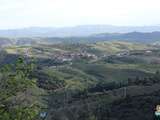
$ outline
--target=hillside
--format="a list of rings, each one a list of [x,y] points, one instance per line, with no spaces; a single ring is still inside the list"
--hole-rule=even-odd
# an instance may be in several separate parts
[[[156,25],[158,26],[121,26],[103,25],[79,25],[81,26],[65,27],[58,28],[56,27],[34,27],[18,29],[0,30],[0,36],[3,37],[29,37],[27,36],[34,37],[67,37],[76,36],[80,37],[85,36],[89,36],[93,34],[108,33],[127,33],[136,31],[139,32],[151,32],[158,31],[160,30],[160,26]]]
[[[135,43],[151,44],[158,45],[160,40],[160,32],[152,32],[148,33],[136,32],[131,32],[129,33],[106,33],[94,34],[87,36],[79,36],[71,37],[73,36],[65,37],[48,37],[50,36],[44,37],[12,37],[0,37],[0,47],[11,46],[27,46],[39,44],[47,44],[45,45],[54,44],[64,43],[67,44],[91,44],[99,42],[111,42],[118,41],[125,42],[123,41]]]
[[[3,48],[1,52],[0,60],[1,68],[6,64],[15,64],[19,57],[23,57],[26,62],[33,61],[36,66],[35,70],[31,74],[28,78],[35,78],[37,90],[41,89],[35,93],[41,94],[41,96],[32,94],[36,101],[43,106],[36,115],[39,116],[44,113],[46,120],[87,120],[104,120],[108,119],[113,120],[142,120],[140,119],[145,118],[149,120],[155,116],[153,116],[154,108],[160,99],[158,95],[160,84],[160,77],[159,73],[160,65],[159,59],[160,51],[159,47],[151,44],[134,43],[123,41],[112,41],[107,42],[88,43],[86,44],[72,43],[73,44],[66,43],[50,44],[36,43],[31,45],[21,46],[14,45]]]

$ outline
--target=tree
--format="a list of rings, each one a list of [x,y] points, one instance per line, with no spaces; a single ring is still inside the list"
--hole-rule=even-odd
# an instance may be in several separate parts
[[[37,102],[32,94],[32,89],[33,91],[36,87],[36,80],[30,77],[30,75],[34,68],[34,64],[32,63],[28,63],[24,62],[23,58],[19,58],[15,64],[10,65],[6,65],[1,69],[0,78],[0,120],[34,120],[37,116],[39,112],[40,108]]]

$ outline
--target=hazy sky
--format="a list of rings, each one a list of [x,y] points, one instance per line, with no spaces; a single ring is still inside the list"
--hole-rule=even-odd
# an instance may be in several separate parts
[[[71,26],[87,24],[98,24],[121,25],[130,25],[134,26],[149,25],[153,25],[160,24],[160,0],[0,0],[0,29],[18,28],[35,26],[48,27],[52,27],[57,26],[55,27]]]

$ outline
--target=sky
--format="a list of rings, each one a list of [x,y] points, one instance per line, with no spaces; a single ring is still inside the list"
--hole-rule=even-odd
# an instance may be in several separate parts
[[[125,26],[139,26],[160,25],[160,0],[0,0],[0,29],[11,29],[15,28],[34,27],[61,27],[81,25],[100,24],[112,25]]]

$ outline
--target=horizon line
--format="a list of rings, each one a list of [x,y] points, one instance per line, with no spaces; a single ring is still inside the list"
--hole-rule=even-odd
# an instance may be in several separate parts
[[[160,24],[146,25],[119,25],[105,24],[78,24],[80,25],[75,25],[61,26],[27,26],[15,28],[0,28],[0,30],[15,30],[24,29],[39,28],[48,28],[55,29],[70,28],[80,27],[87,26],[105,26],[120,27],[160,27]]]

